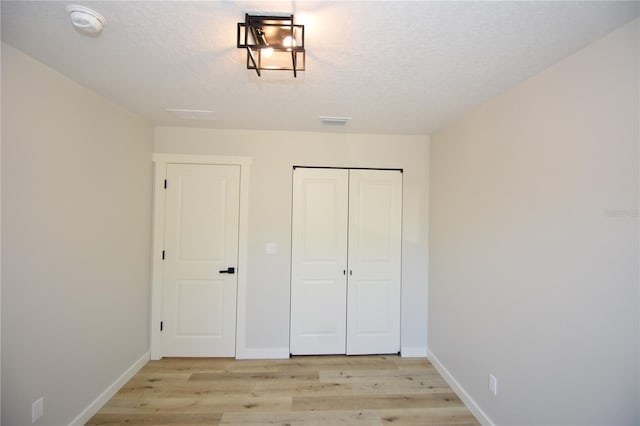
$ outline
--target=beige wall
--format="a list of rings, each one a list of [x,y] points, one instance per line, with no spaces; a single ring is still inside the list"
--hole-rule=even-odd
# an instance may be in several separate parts
[[[639,47],[638,19],[513,89],[431,136],[429,349],[483,411],[497,424],[638,424],[639,384],[638,239]],[[498,395],[494,397],[488,392],[488,373],[498,377]]]
[[[427,270],[425,261],[427,254],[427,216],[428,136],[370,135],[349,135],[338,133],[319,133],[217,130],[159,127],[156,131],[154,151],[158,153],[170,153],[245,156],[252,158],[249,202],[247,312],[246,342],[238,342],[255,353],[272,350],[288,353],[289,337],[289,316],[292,165],[303,165],[353,167],[404,168],[403,235],[403,268],[402,347],[405,352],[426,352],[426,326]],[[277,242],[278,255],[265,255],[266,242]]]
[[[45,415],[37,424],[60,425],[69,423],[148,350],[148,286],[149,268],[152,129],[150,125],[3,43],[2,53],[2,425],[31,424],[31,403],[44,396]]]

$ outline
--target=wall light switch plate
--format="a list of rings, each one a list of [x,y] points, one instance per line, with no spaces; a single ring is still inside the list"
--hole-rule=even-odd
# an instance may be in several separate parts
[[[278,253],[277,243],[273,242],[269,242],[265,244],[265,254],[270,255],[274,255]]]

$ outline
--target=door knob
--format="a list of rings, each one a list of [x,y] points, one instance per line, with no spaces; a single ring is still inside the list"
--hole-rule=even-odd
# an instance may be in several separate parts
[[[235,272],[235,267],[229,267],[225,270],[220,270],[219,273],[224,274],[234,274]]]

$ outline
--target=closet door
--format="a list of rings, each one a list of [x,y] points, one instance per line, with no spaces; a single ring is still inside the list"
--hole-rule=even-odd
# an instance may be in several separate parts
[[[292,354],[344,354],[346,350],[346,287],[348,192],[348,170],[336,169],[295,168],[293,174],[292,253],[291,315],[290,350]]]
[[[349,201],[348,279],[347,312],[347,354],[397,353],[400,349],[400,315],[402,192],[402,175],[401,171],[381,170],[350,170]]]

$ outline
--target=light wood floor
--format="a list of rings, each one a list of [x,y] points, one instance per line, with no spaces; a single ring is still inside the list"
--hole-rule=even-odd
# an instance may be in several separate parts
[[[194,359],[176,358],[150,362],[133,378],[89,421],[88,425],[138,424],[143,425],[388,425],[478,425],[477,421],[426,359],[404,359],[397,356],[315,356],[311,357],[294,357],[288,360],[270,360]]]

